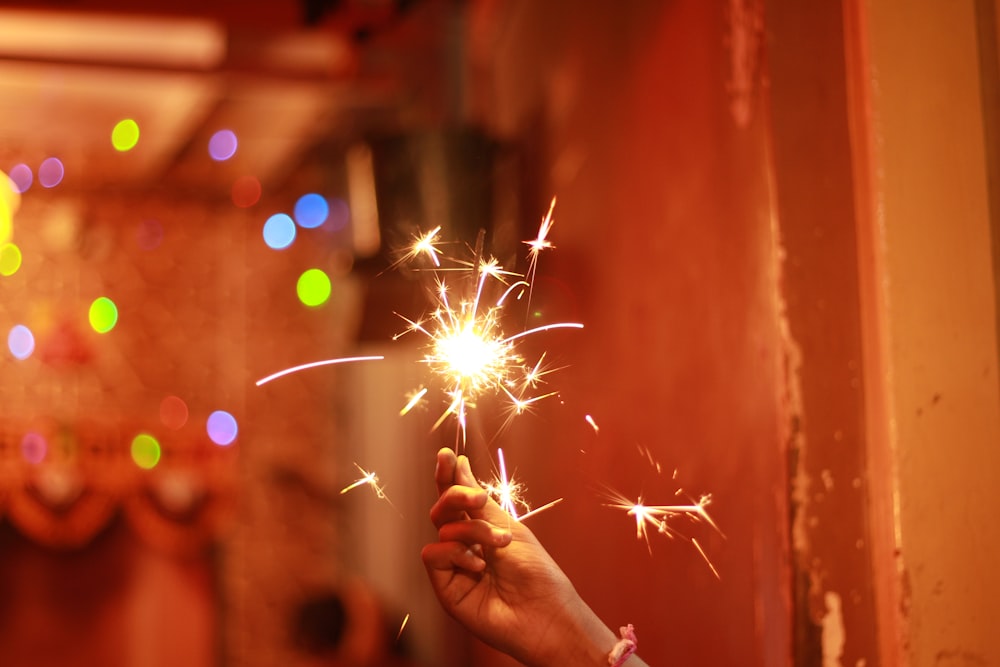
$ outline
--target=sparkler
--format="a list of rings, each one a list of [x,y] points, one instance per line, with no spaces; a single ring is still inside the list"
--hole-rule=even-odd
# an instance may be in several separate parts
[[[456,448],[466,441],[468,411],[475,407],[478,397],[488,393],[508,400],[509,419],[530,409],[537,401],[555,395],[555,391],[539,394],[533,393],[549,370],[543,367],[544,353],[535,364],[528,364],[517,347],[520,340],[528,336],[558,328],[584,328],[580,323],[562,322],[526,329],[512,335],[505,333],[502,323],[509,298],[519,299],[527,292],[529,301],[539,254],[544,249],[553,247],[546,237],[552,226],[553,199],[535,240],[524,242],[530,246],[528,272],[521,274],[504,269],[497,260],[482,256],[482,233],[472,262],[444,257],[437,247],[439,227],[426,234],[418,235],[399,261],[412,261],[424,256],[432,262],[435,275],[433,295],[434,309],[427,317],[415,319],[399,315],[409,326],[392,340],[413,332],[423,334],[428,340],[422,360],[443,383],[446,407],[433,428],[438,427],[452,415],[457,421]],[[467,294],[452,298],[453,286],[440,275],[446,271],[465,273]],[[406,415],[427,393],[421,391],[411,397],[400,413]],[[494,302],[487,296],[498,291],[500,295]],[[442,264],[442,259],[449,260],[449,267]]]
[[[446,257],[439,248],[440,226],[426,233],[415,235],[411,244],[393,266],[423,258],[431,264],[430,270],[435,272],[434,311],[426,318],[412,319],[399,315],[409,325],[406,330],[394,336],[393,341],[410,332],[419,332],[429,339],[422,361],[444,382],[447,407],[433,426],[438,427],[451,415],[457,420],[456,447],[465,443],[468,411],[476,406],[476,400],[485,393],[500,395],[509,401],[508,420],[531,409],[535,403],[559,392],[534,393],[545,375],[554,371],[543,366],[544,352],[535,364],[528,364],[518,349],[519,340],[534,334],[560,328],[583,328],[583,324],[572,322],[554,323],[523,330],[510,336],[503,331],[502,321],[509,298],[519,299],[528,291],[528,305],[538,258],[542,250],[554,247],[547,237],[553,226],[554,197],[535,239],[523,242],[529,246],[529,269],[524,275],[504,269],[496,259],[482,257],[482,233],[476,247],[474,262]],[[381,355],[320,360],[281,370],[255,382],[259,386],[289,374],[325,365],[383,359]],[[454,301],[450,295],[453,286],[439,274],[456,271],[474,279],[471,294]],[[399,414],[404,416],[423,400],[428,390],[422,387],[410,396]],[[502,292],[494,302],[486,302],[492,287]],[[449,260],[450,266],[442,266],[442,260]]]

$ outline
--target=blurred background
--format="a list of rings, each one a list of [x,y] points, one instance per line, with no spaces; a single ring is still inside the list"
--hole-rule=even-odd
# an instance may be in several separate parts
[[[509,665],[439,611],[418,554],[436,536],[428,518],[435,450],[457,444],[453,418],[434,428],[448,404],[422,358],[428,338],[401,331],[434,308],[426,274],[395,262],[415,236],[440,226],[441,253],[467,260],[477,243],[512,271],[527,271],[529,248],[554,197],[553,225],[532,277],[531,320],[585,325],[526,337],[521,353],[550,367],[534,408],[505,424],[503,401],[485,395],[470,413],[465,449],[484,480],[497,474],[499,447],[532,506],[561,502],[526,520],[609,627],[633,622],[647,663],[746,666],[1000,665],[995,641],[1000,453],[996,268],[1000,255],[1000,57],[996,0],[927,1],[657,0],[610,3],[556,0],[44,1],[0,5],[0,247],[0,657],[9,666]],[[642,540],[627,503],[672,504],[706,495],[717,528],[682,518]],[[381,358],[305,370],[258,386],[259,379],[300,363],[354,356]],[[414,392],[425,387],[425,400],[401,415]]]

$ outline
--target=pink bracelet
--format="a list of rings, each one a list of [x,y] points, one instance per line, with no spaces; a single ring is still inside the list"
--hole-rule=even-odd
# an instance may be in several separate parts
[[[620,633],[621,639],[617,642],[608,655],[608,664],[612,667],[620,667],[637,649],[637,640],[632,623],[627,625],[620,627]]]

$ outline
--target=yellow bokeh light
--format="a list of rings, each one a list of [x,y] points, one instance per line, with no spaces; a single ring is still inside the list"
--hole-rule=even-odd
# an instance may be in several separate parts
[[[22,261],[22,254],[18,246],[12,243],[2,243],[0,246],[0,275],[6,276],[10,276],[17,272],[21,265]]]
[[[16,213],[20,205],[21,196],[6,173],[0,170],[0,244],[5,243],[10,240],[13,234],[13,217]]]
[[[12,219],[7,204],[0,198],[0,243],[6,243],[11,239],[13,230],[12,225]]]
[[[117,323],[118,319],[118,310],[116,304],[110,299],[106,297],[99,297],[92,302],[89,311],[89,322],[94,331],[102,334],[111,331]]]
[[[113,129],[111,138],[114,148],[120,152],[124,152],[130,150],[135,147],[139,139],[139,126],[133,119],[127,118],[118,122]]]
[[[319,269],[314,268],[306,271],[300,275],[297,284],[297,293],[300,300],[303,304],[312,307],[323,305],[330,298],[332,289],[331,282],[326,273]]]

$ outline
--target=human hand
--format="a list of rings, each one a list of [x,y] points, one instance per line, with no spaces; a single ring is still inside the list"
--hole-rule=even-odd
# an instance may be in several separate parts
[[[481,640],[528,665],[607,665],[607,654],[618,639],[580,597],[571,582],[529,529],[502,509],[477,482],[465,456],[457,457],[451,449],[438,451],[435,475],[439,497],[431,511],[431,518],[438,530],[439,541],[425,546],[421,554],[433,588],[445,610]]]

